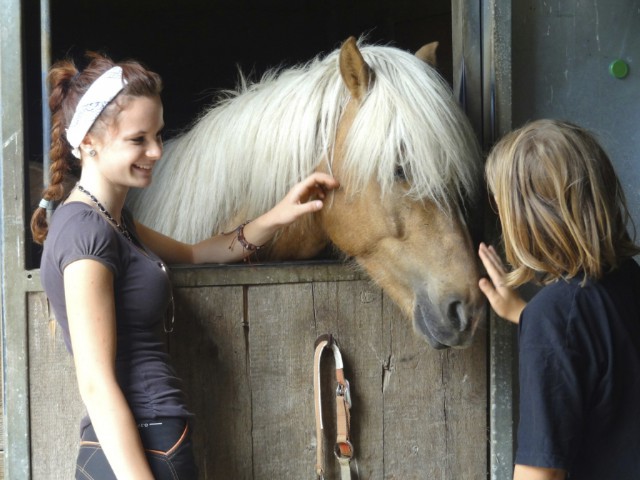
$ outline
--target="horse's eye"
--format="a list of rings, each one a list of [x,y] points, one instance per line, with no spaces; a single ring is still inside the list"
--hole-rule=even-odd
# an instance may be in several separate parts
[[[394,176],[396,181],[404,182],[408,181],[410,177],[410,173],[409,169],[410,165],[406,160],[407,150],[406,145],[401,141],[397,147],[396,158],[396,162]]]

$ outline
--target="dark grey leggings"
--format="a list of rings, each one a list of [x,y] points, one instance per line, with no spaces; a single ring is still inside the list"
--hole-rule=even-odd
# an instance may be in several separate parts
[[[163,418],[159,419],[139,421],[138,428],[149,464],[156,480],[196,480],[198,476],[192,450],[191,429],[189,422],[184,419],[174,418]],[[76,468],[76,480],[117,480],[98,441],[93,427],[89,424],[82,433]]]

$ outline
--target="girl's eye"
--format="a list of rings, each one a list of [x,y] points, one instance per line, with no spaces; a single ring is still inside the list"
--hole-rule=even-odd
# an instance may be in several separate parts
[[[133,138],[131,141],[136,144],[141,144],[144,140],[144,138],[142,137],[136,137],[138,138]]]

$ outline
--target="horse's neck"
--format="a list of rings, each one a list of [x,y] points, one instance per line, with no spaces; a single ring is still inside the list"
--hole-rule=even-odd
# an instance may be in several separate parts
[[[175,165],[171,175],[183,177],[180,183],[185,184],[184,175],[191,179],[202,177],[209,179],[208,192],[199,194],[209,199],[219,212],[218,227],[226,227],[240,210],[251,218],[276,204],[294,184],[315,170],[321,160],[327,157],[327,150],[333,139],[334,132],[319,132],[323,129],[331,131],[341,112],[332,113],[327,120],[323,108],[328,109],[321,97],[317,96],[311,108],[310,99],[286,84],[286,79],[278,78],[229,100],[211,110],[192,128],[167,148],[167,154]],[[341,100],[332,100],[333,105],[341,105]],[[281,89],[290,94],[275,93]]]
[[[330,241],[326,233],[322,227],[317,216],[312,215],[308,215],[289,226],[283,228],[274,236],[273,240],[266,245],[265,249],[260,258],[266,260],[280,261],[287,260],[297,260],[313,258],[317,256],[328,247]]]

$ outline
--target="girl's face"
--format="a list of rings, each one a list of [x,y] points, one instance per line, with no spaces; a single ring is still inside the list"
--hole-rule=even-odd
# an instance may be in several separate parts
[[[144,188],[152,182],[152,169],[162,154],[162,143],[161,132],[164,126],[162,104],[159,97],[129,97],[114,121],[106,125],[102,134],[96,139],[95,148],[99,152],[98,161],[98,168],[107,181],[118,186]]]

